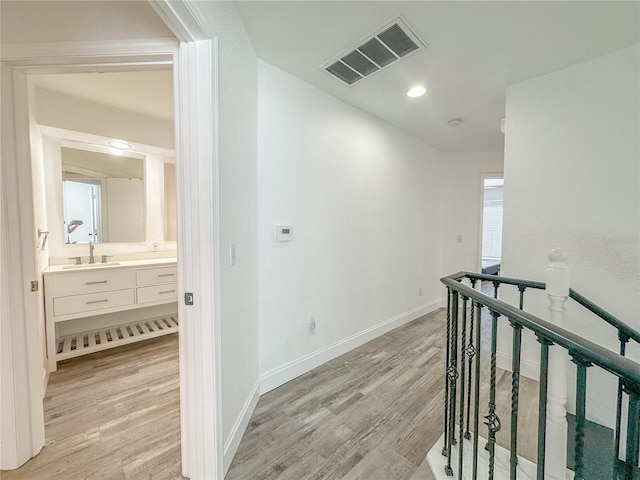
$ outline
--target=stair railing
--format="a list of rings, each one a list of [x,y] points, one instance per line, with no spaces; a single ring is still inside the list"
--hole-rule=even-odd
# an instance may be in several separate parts
[[[490,367],[488,413],[484,418],[488,431],[486,448],[489,452],[488,479],[494,480],[496,436],[502,424],[496,412],[497,327],[499,319],[506,319],[512,330],[510,479],[517,479],[519,387],[523,328],[532,331],[540,344],[537,480],[566,478],[566,423],[564,405],[566,401],[565,360],[567,353],[577,367],[576,385],[575,468],[574,480],[584,479],[584,431],[586,420],[586,392],[587,372],[588,368],[600,368],[616,376],[619,384],[614,453],[619,457],[622,393],[628,394],[627,429],[624,468],[614,473],[613,479],[636,480],[640,445],[640,365],[624,357],[626,345],[630,339],[640,343],[640,335],[621,321],[569,288],[566,255],[553,250],[549,255],[548,282],[544,283],[496,276],[462,272],[440,279],[447,288],[447,341],[445,383],[445,403],[443,455],[447,458],[445,472],[453,477],[452,447],[459,443],[458,454],[457,479],[463,480],[464,451],[462,443],[473,438],[471,468],[472,480],[478,480],[479,411],[482,309],[486,308],[491,316]],[[563,328],[564,304],[569,296],[617,329],[620,342],[619,355]],[[526,288],[546,289],[550,301],[551,321],[546,321],[523,310]],[[519,309],[498,299],[499,287],[504,284],[517,286],[520,293]],[[477,282],[485,280],[493,283],[493,298],[475,289]],[[547,445],[547,437],[554,440],[554,445]],[[471,286],[465,285],[462,280],[470,280]],[[456,412],[459,431],[456,435]],[[470,402],[473,389],[474,406]],[[469,418],[473,409],[473,421]]]

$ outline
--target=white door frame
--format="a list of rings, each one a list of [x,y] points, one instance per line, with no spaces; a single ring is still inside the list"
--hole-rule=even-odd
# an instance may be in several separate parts
[[[16,120],[27,118],[26,74],[47,71],[91,71],[98,67],[124,70],[134,65],[172,60],[174,67],[176,118],[176,136],[178,224],[178,273],[180,332],[180,370],[182,474],[190,479],[223,479],[223,455],[220,377],[219,252],[217,81],[217,40],[210,39],[186,1],[158,0],[150,3],[176,35],[180,42],[160,40],[141,41],[23,45],[3,47],[3,83],[7,74],[13,77],[13,104]],[[33,191],[5,188],[22,183],[31,165],[28,122],[15,122],[15,132],[3,130],[2,203],[7,202],[2,217],[3,227],[20,218],[20,228],[7,229],[8,241],[3,243],[1,261],[11,260],[21,281],[7,276],[3,267],[2,280],[16,285],[11,293],[2,293],[2,340],[3,356],[2,395],[2,432],[0,448],[3,458],[1,468],[16,468],[41,450],[44,443],[44,421],[42,409],[41,348],[14,348],[31,344],[27,337],[38,318],[30,313],[37,305],[26,289],[35,265],[33,247]],[[195,304],[187,307],[183,300],[185,292],[193,292]],[[20,217],[19,207],[30,206],[31,216]]]

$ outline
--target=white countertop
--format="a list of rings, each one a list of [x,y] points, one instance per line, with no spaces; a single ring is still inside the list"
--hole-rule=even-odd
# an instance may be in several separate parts
[[[44,270],[44,274],[70,272],[98,270],[134,267],[159,266],[169,266],[177,263],[177,258],[158,258],[156,259],[126,260],[120,261],[112,261],[105,263],[98,262],[93,264],[74,265],[74,264],[50,266]],[[101,256],[97,256],[98,260]]]

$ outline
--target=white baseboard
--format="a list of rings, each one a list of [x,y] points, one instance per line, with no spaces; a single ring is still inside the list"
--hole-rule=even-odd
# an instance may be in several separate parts
[[[224,445],[224,458],[223,462],[224,472],[226,474],[230,466],[254,411],[260,396],[260,379],[258,379],[255,384],[252,390],[248,396]]]
[[[299,358],[282,366],[265,373],[261,376],[260,387],[260,395],[264,394],[313,369],[378,337],[383,334],[440,308],[443,299],[437,299],[433,301],[406,312],[328,346]]]
[[[539,364],[529,361],[525,359],[521,359],[520,370],[520,374],[525,377],[538,381],[539,379]],[[496,357],[496,363],[497,367],[507,371],[512,371],[512,359],[511,355],[505,353],[497,352]]]

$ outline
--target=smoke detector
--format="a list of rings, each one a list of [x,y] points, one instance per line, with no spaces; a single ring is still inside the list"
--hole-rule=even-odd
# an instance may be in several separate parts
[[[412,31],[402,17],[398,16],[378,29],[373,33],[365,37],[324,64],[320,68],[344,84],[351,86],[418,51],[426,48],[426,44]]]
[[[448,121],[447,124],[450,127],[455,127],[459,126],[462,122],[462,119],[458,118],[455,118]]]

